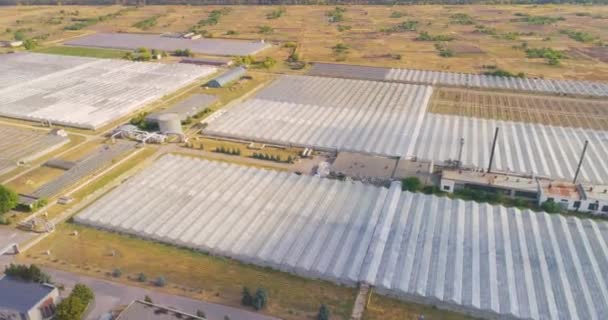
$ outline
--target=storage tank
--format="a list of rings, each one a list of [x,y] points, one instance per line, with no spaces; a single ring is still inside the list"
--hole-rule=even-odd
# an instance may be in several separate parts
[[[164,134],[183,134],[182,128],[181,126],[181,122],[178,115],[174,113],[164,113],[159,115],[157,119],[160,132]]]

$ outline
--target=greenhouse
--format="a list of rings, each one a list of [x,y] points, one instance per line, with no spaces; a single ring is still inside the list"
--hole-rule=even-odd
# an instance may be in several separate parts
[[[539,319],[603,319],[608,317],[608,223],[534,212],[401,191],[400,182],[394,182],[390,188],[375,187],[358,182],[331,180],[166,154],[149,167],[104,196],[75,217],[78,223],[195,249],[312,278],[318,278],[349,285],[365,282],[374,285],[378,293],[466,312],[473,315]]]
[[[0,60],[0,93],[3,97],[0,103],[0,116],[16,118],[25,120],[50,122],[54,124],[90,129],[96,129],[110,122],[137,110],[145,105],[190,83],[199,78],[207,76],[215,72],[217,68],[176,64],[133,62],[122,60],[99,59],[29,53],[22,54],[10,54]],[[36,66],[42,66],[38,71]]]

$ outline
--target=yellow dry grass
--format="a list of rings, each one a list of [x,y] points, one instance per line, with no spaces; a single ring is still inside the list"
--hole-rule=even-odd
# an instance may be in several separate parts
[[[246,285],[253,290],[258,287],[265,287],[269,293],[269,307],[263,312],[286,319],[304,319],[314,316],[322,303],[328,304],[332,312],[332,319],[348,319],[357,289],[341,287],[327,282],[305,279],[280,272],[239,263],[235,261],[175,247],[71,224],[64,224],[57,227],[56,231],[31,249],[22,261],[105,278],[114,268],[120,268],[123,274],[122,278],[117,280],[133,285],[152,286],[148,284],[142,284],[132,280],[142,271],[151,281],[162,275],[167,279],[167,286],[160,290],[232,306],[239,307],[242,288]],[[51,250],[50,257],[41,253]],[[78,236],[70,235],[74,230],[78,231]]]
[[[604,19],[596,19],[576,14],[593,10],[593,15],[608,16],[608,7],[595,6],[553,5],[534,6],[512,5],[479,5],[457,6],[426,5],[422,6],[368,6],[352,5],[347,7],[344,21],[330,24],[325,13],[333,8],[329,6],[287,6],[285,14],[281,18],[269,20],[266,15],[279,7],[273,6],[230,6],[231,12],[221,17],[217,25],[202,27],[214,37],[245,39],[265,39],[276,42],[295,41],[299,44],[299,52],[305,61],[336,61],[331,48],[338,43],[344,43],[350,47],[349,53],[343,62],[370,65],[470,72],[479,72],[484,70],[483,66],[492,65],[514,72],[524,72],[532,76],[542,76],[553,78],[608,80],[608,65],[577,50],[590,48],[593,44],[578,42],[559,32],[564,29],[588,32],[606,41],[608,37]],[[119,17],[98,23],[77,32],[62,31],[64,24],[50,26],[44,22],[61,10],[72,11],[78,10],[82,17],[119,11],[121,7],[85,7],[81,6],[59,7],[40,6],[36,7],[6,7],[0,15],[0,29],[23,27],[32,28],[31,34],[50,33],[50,39],[60,39],[92,31],[111,32],[148,32],[153,33],[186,31],[208,16],[209,12],[222,6],[147,6],[131,10]],[[419,31],[454,36],[456,46],[478,47],[483,53],[457,53],[453,58],[443,58],[438,55],[433,42],[413,41]],[[523,50],[514,48],[525,41],[529,47],[549,47],[557,50],[578,51],[568,59],[563,59],[561,66],[550,66],[542,59],[527,59]],[[477,24],[496,29],[497,36],[476,32],[475,25],[462,25],[450,23],[450,16],[456,13],[465,13],[472,17]],[[516,12],[538,16],[562,17],[566,19],[550,25],[531,25],[527,23],[514,21]],[[418,31],[388,34],[379,31],[407,20],[419,21]],[[156,24],[144,30],[133,26],[138,22],[151,17],[158,17]],[[261,54],[271,55],[280,60],[285,59],[288,51],[274,49]],[[275,31],[270,34],[260,34],[258,26],[268,25]],[[502,36],[510,32],[520,32],[516,40],[509,40]],[[404,12],[404,16],[400,18],[390,18],[393,11]],[[339,32],[337,25],[351,26],[350,30]],[[275,70],[285,71],[283,64],[279,63]],[[395,59],[396,54],[402,56],[400,60]],[[227,35],[232,30],[238,34]],[[11,34],[0,35],[5,38]]]
[[[436,307],[410,303],[374,294],[373,294],[370,300],[367,308],[363,316],[363,320],[419,320],[421,315],[423,315],[425,320],[470,320],[474,318],[460,314],[437,309]]]

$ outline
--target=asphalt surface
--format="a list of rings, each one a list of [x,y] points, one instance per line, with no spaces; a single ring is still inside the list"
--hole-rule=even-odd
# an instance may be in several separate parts
[[[172,307],[191,314],[196,314],[197,310],[203,310],[208,320],[223,320],[226,315],[232,320],[279,320],[276,318],[253,312],[178,296],[155,292],[144,288],[129,286],[122,284],[52,269],[45,268],[45,271],[50,274],[54,282],[65,286],[64,294],[70,292],[72,287],[77,283],[85,284],[93,290],[95,294],[95,303],[94,307],[87,317],[87,320],[96,320],[110,311],[117,308],[128,304],[133,300],[138,299],[143,300],[146,294],[152,299],[153,303]]]
[[[0,226],[0,251],[14,243],[22,243],[28,240],[36,235],[36,234],[23,231],[17,229],[13,227],[4,226]],[[0,255],[0,271],[4,270],[4,267],[9,264],[12,260],[14,255],[11,249],[10,251],[3,255]]]

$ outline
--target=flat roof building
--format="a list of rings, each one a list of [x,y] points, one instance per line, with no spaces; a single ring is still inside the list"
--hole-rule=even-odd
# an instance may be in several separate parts
[[[0,319],[17,320],[36,320],[51,319],[55,313],[55,307],[59,300],[59,292],[57,288],[50,284],[43,284],[30,282],[5,276],[0,279]]]
[[[537,199],[539,191],[539,184],[537,180],[532,178],[496,173],[488,173],[476,171],[460,170],[443,170],[442,173],[440,187],[442,191],[450,193],[464,188],[478,189],[488,191],[498,192],[511,197],[519,197],[533,199]]]

